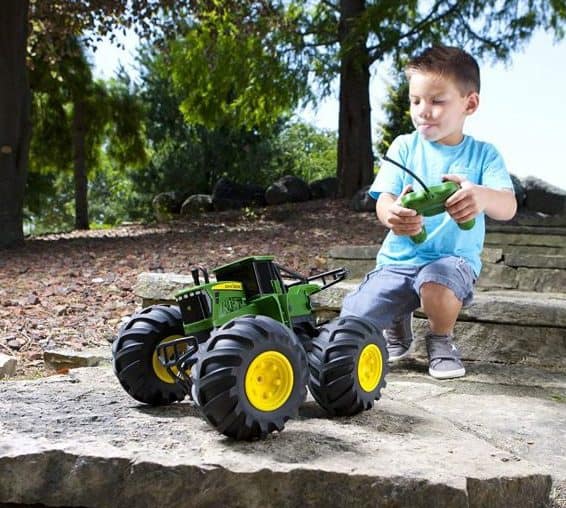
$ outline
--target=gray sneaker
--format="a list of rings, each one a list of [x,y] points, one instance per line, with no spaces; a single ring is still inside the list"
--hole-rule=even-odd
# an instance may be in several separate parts
[[[412,322],[412,313],[402,316],[395,320],[391,328],[383,330],[383,335],[386,341],[386,344],[389,355],[389,362],[395,362],[407,356],[410,352],[410,348],[413,341]]]
[[[436,379],[447,379],[461,377],[465,375],[465,369],[461,361],[459,352],[456,346],[452,341],[452,336],[428,334],[426,337],[426,345],[429,362],[429,374]]]

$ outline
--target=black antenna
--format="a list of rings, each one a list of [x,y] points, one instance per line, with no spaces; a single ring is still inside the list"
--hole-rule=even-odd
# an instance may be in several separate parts
[[[383,158],[382,159],[393,164],[397,166],[415,178],[420,184],[423,187],[427,194],[430,194],[430,190],[428,188],[424,183],[417,175],[407,168],[396,161],[392,159],[385,155],[381,157]]]

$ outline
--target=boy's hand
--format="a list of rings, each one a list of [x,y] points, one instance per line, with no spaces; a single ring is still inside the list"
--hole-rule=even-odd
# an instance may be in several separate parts
[[[401,194],[385,211],[385,216],[383,217],[385,225],[397,235],[402,236],[413,236],[421,232],[423,219],[421,215],[417,215],[415,210],[403,207],[400,203],[401,197],[412,191],[412,185],[407,185],[403,190]]]
[[[443,180],[448,180],[459,184],[461,188],[446,200],[445,205],[447,211],[454,220],[459,223],[466,222],[472,219],[485,210],[487,203],[485,203],[484,194],[481,186],[476,185],[459,175],[453,174],[443,175]]]

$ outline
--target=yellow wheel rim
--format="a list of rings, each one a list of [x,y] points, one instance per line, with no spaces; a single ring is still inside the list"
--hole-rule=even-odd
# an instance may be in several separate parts
[[[172,377],[168,371],[163,365],[160,361],[157,352],[157,346],[153,353],[152,362],[153,369],[157,377],[162,381],[166,383],[173,384],[176,382],[176,379]],[[174,340],[182,337],[182,335],[173,335],[175,336],[170,336],[160,341],[158,345],[170,342]],[[174,347],[169,347],[171,348],[166,348],[165,353],[167,358],[174,354]],[[175,375],[178,371],[175,367],[171,369]]]
[[[374,344],[369,344],[363,348],[359,356],[357,372],[359,384],[364,391],[369,392],[373,391],[378,385],[382,375],[383,369],[383,359],[380,349]]]
[[[250,403],[257,409],[261,411],[273,411],[283,406],[289,398],[293,388],[294,382],[294,377],[292,365],[284,355],[276,351],[271,351],[262,352],[252,361],[247,370],[245,378],[245,393]]]

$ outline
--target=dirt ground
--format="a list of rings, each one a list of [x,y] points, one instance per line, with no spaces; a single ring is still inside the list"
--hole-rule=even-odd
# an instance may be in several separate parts
[[[18,359],[17,377],[37,377],[53,374],[43,363],[43,350],[59,347],[81,350],[106,345],[116,333],[121,321],[140,307],[141,302],[134,296],[133,289],[138,273],[146,271],[189,273],[192,265],[201,265],[210,269],[248,255],[274,255],[278,263],[306,275],[326,270],[326,258],[331,247],[339,245],[360,245],[380,242],[385,231],[378,223],[373,213],[352,212],[346,200],[318,200],[250,210],[208,213],[193,219],[176,221],[162,225],[130,225],[112,229],[43,236],[29,240],[20,248],[0,251],[0,352],[14,356]]]

